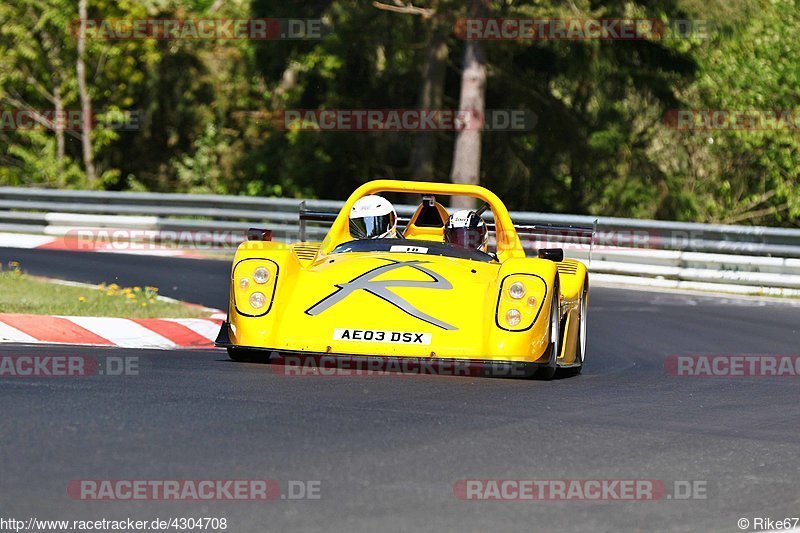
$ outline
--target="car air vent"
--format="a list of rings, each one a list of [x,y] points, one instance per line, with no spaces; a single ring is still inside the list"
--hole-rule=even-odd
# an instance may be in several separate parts
[[[557,268],[559,273],[568,274],[577,274],[577,265],[573,263],[561,262],[563,263],[559,263]]]
[[[310,261],[314,259],[316,255],[320,245],[294,245],[294,251],[299,260]]]

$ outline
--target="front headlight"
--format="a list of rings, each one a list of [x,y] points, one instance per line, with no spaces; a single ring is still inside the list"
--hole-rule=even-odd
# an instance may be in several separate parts
[[[525,285],[521,282],[518,281],[511,284],[508,291],[510,297],[514,299],[520,299],[524,297],[526,293]]]
[[[278,274],[278,264],[272,260],[259,258],[241,260],[234,265],[232,283],[234,307],[238,314],[251,317],[262,316],[268,313],[272,307]]]
[[[259,267],[254,270],[253,277],[254,281],[259,284],[263,284],[267,282],[269,278],[269,270],[264,267]]]
[[[503,278],[499,291],[496,315],[496,325],[503,330],[517,332],[529,330],[534,324],[541,311],[547,292],[547,288],[543,279],[537,275],[529,274],[512,274]]]
[[[263,308],[266,303],[266,298],[264,294],[260,292],[255,292],[250,295],[249,300],[250,305],[255,309],[259,309]]]

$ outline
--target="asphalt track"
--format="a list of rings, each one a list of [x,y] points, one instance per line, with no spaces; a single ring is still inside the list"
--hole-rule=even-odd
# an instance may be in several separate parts
[[[222,351],[169,352],[7,345],[0,347],[2,354],[68,354],[140,357],[139,376],[0,379],[0,517],[153,519],[186,516],[227,517],[230,531],[736,531],[739,517],[785,518],[800,515],[800,389],[797,377],[693,378],[669,376],[663,360],[671,354],[800,354],[800,307],[785,303],[601,288],[591,292],[588,364],[582,376],[548,382],[438,376],[282,377],[269,365],[232,363]],[[158,285],[164,294],[215,307],[226,306],[228,263],[220,262],[82,253],[0,249],[0,261],[18,260],[29,272],[79,281]],[[252,502],[85,502],[68,498],[67,482],[77,479],[254,479],[279,479],[283,491],[288,480],[321,480],[319,500]],[[535,502],[459,501],[452,490],[457,479],[641,479],[702,481],[707,487],[706,499],[645,501],[542,501]]]

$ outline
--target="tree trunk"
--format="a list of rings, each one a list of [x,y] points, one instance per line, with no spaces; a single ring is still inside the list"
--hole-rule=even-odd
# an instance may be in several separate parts
[[[64,122],[61,118],[64,113],[64,105],[61,90],[61,84],[60,80],[56,80],[54,86],[53,97],[55,112],[55,132],[57,151],[57,162],[58,180],[63,177],[64,166],[65,148]]]
[[[485,108],[486,62],[482,42],[477,40],[467,40],[465,45],[459,109],[462,114],[470,116],[468,124],[456,134],[455,146],[451,176],[451,181],[455,183],[472,184],[478,184],[480,176],[481,146],[481,130]],[[455,209],[471,208],[475,206],[475,200],[471,198],[459,197],[453,197],[451,204]],[[471,12],[476,16],[481,7],[481,0],[472,0]]]
[[[76,66],[78,86],[81,104],[81,111],[82,125],[81,134],[83,153],[83,159],[87,178],[87,182],[91,185],[96,181],[96,173],[93,161],[93,152],[91,143],[92,121],[92,106],[86,83],[85,60],[85,35],[83,31],[79,31],[77,45],[77,61]],[[83,20],[87,19],[87,0],[79,0],[78,6],[79,10],[79,19]]]
[[[441,24],[433,23],[427,49],[427,54],[422,74],[422,81],[419,93],[418,108],[424,110],[441,109],[444,90],[445,75],[449,51],[445,29]],[[434,177],[434,163],[436,152],[437,132],[424,131],[415,133],[413,142],[410,160],[411,178],[427,181],[432,181]]]

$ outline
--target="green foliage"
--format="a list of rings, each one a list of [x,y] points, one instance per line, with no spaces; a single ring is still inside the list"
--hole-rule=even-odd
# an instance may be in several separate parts
[[[723,37],[716,38],[715,46],[706,48],[699,55],[702,74],[687,101],[714,109],[750,111],[759,110],[786,111],[792,119],[798,115],[800,76],[800,43],[796,38],[800,25],[800,15],[793,0],[774,0],[765,3],[765,9],[757,16],[735,25],[729,31],[737,38]],[[796,157],[800,150],[800,124],[786,123],[759,130],[733,130],[702,134],[706,141],[704,148],[718,170],[716,178],[706,179],[697,184],[697,200],[703,203],[702,217],[727,222],[751,221],[777,223],[800,218],[800,173]]]
[[[664,121],[670,109],[796,110],[800,93],[800,16],[793,0],[679,0],[541,1],[530,3],[495,0],[481,4],[489,17],[592,18],[709,19],[713,24],[711,37],[669,38],[641,41],[484,41],[487,62],[486,109],[523,109],[535,113],[538,123],[528,132],[483,132],[481,182],[500,194],[512,209],[794,226],[800,218],[799,140],[797,128],[750,131],[679,131]],[[90,18],[320,18],[333,30],[318,40],[88,40],[87,59],[91,94],[98,121],[92,136],[100,188],[340,198],[364,181],[379,177],[412,179],[410,161],[418,133],[285,131],[273,121],[285,109],[375,109],[416,107],[420,97],[428,44],[437,32],[445,34],[448,53],[442,95],[445,109],[458,107],[463,44],[453,30],[471,3],[454,0],[419,0],[409,4],[424,11],[405,13],[358,0],[240,0],[229,2],[206,0],[91,0]],[[0,5],[0,104],[3,109],[52,109],[56,86],[66,109],[76,109],[75,40],[68,26],[77,16],[74,0],[10,0]],[[43,127],[34,130],[0,131],[0,183],[86,188],[78,136],[65,131],[63,157],[59,157],[55,133]],[[432,163],[434,180],[449,179],[454,132],[436,132]],[[135,109],[141,119],[137,130],[119,130],[110,125],[115,112]]]
[[[0,264],[0,305],[5,313],[17,313],[51,315],[116,317],[135,318],[195,318],[208,316],[208,312],[200,308],[182,303],[158,298],[158,289],[154,287],[120,287],[116,284],[80,287],[55,283],[45,278],[34,277],[27,274],[12,262],[9,266]]]

